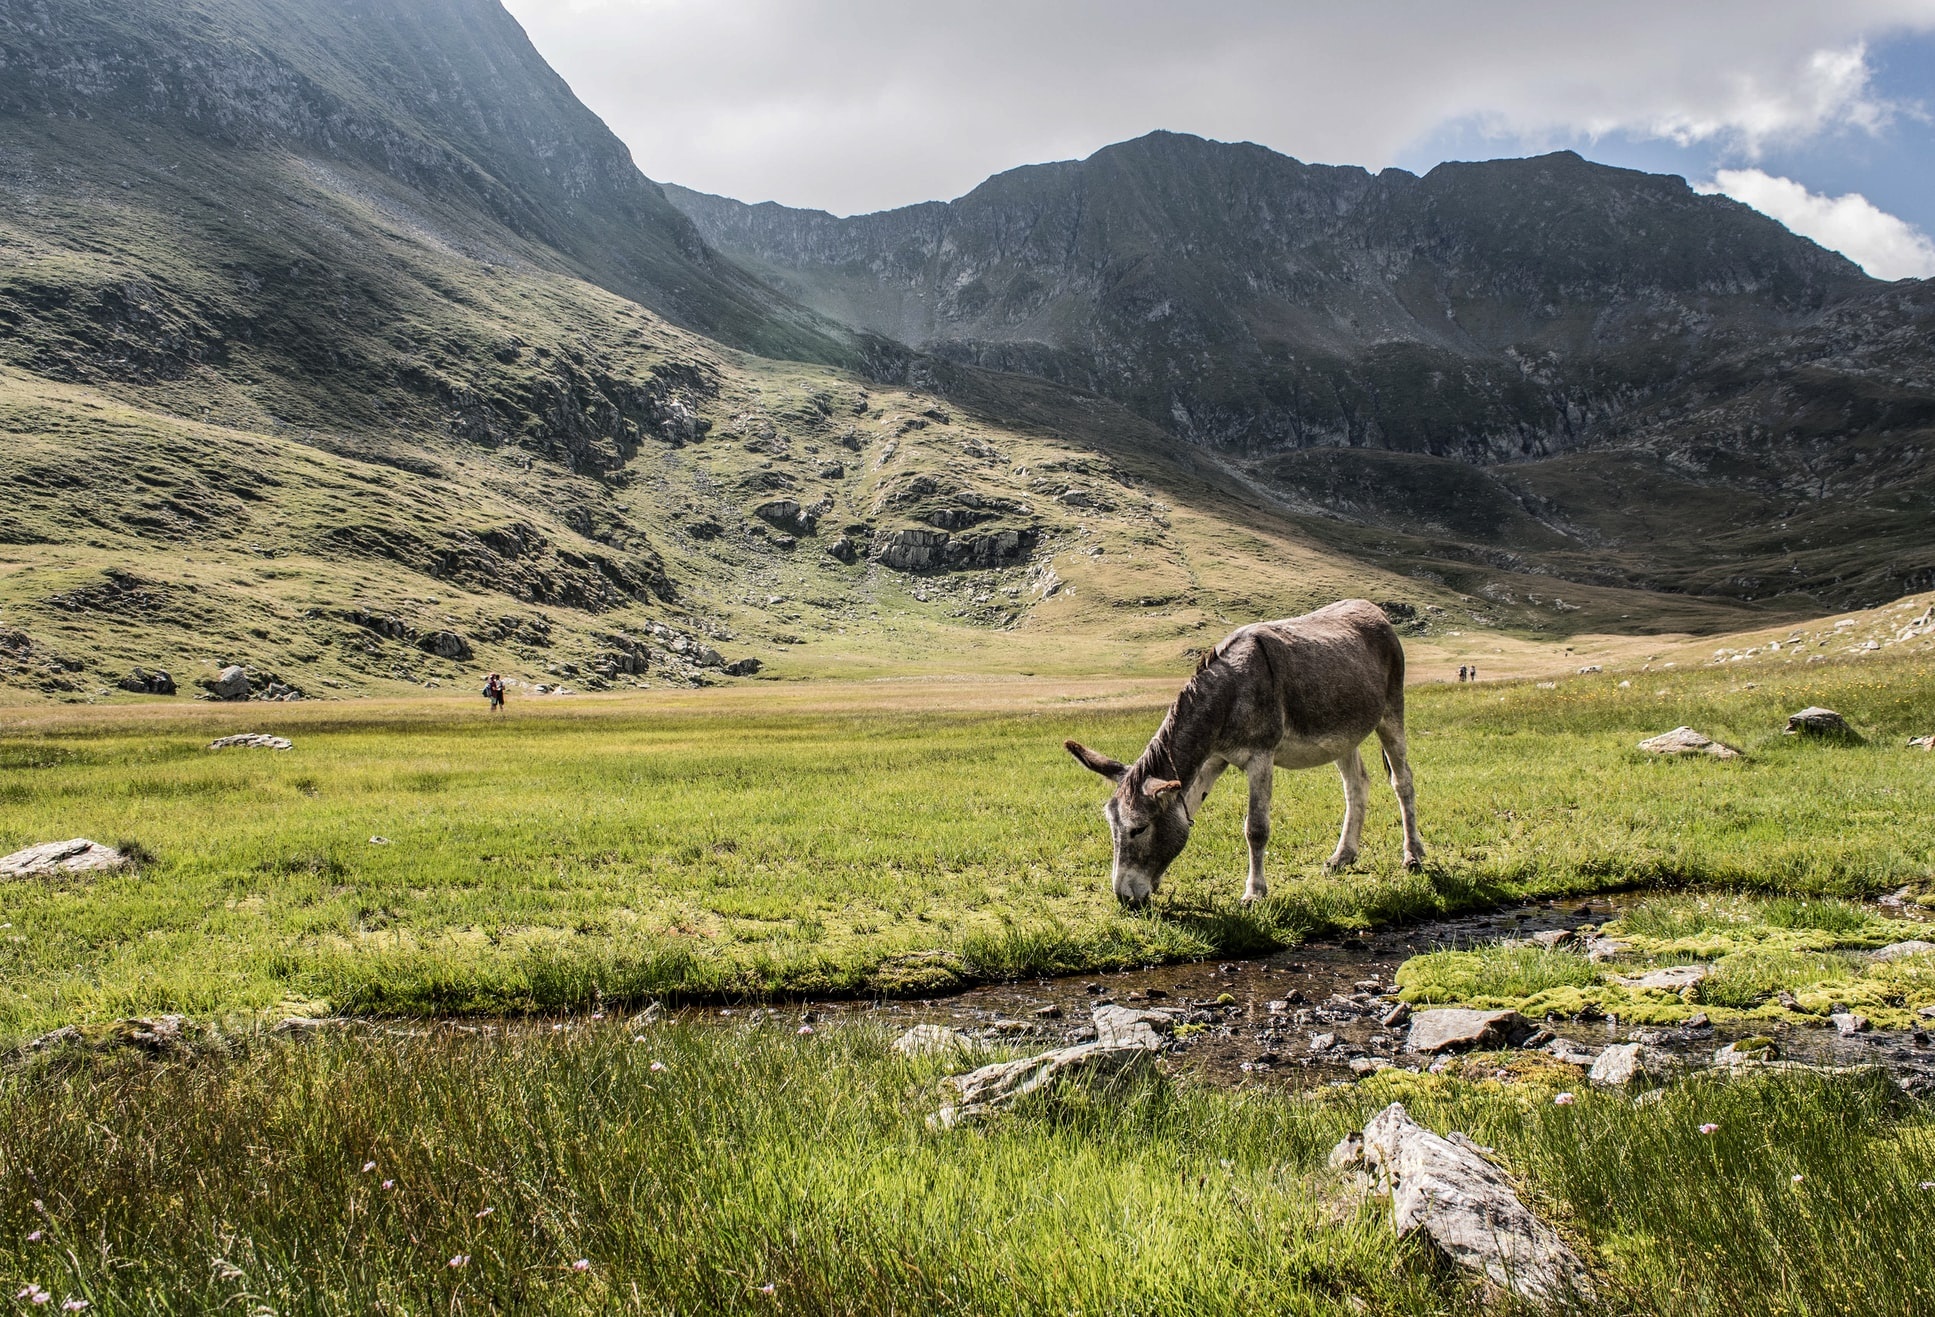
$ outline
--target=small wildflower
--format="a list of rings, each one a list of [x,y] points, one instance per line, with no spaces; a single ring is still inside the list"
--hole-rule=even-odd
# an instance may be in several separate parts
[[[643,1035],[634,1035],[632,1039],[633,1043],[643,1043],[647,1041],[646,1037]]]
[[[447,1266],[452,1269],[464,1267],[470,1259],[470,1255],[466,1254],[459,1254],[454,1256],[448,1261]]]
[[[814,1030],[811,1025],[801,1024],[796,1032],[801,1036],[809,1036],[814,1034]]]
[[[1798,1185],[1803,1182],[1804,1176],[1799,1173],[1795,1173],[1790,1178],[1790,1183]]]
[[[1703,1123],[1699,1128],[1699,1132],[1703,1135],[1710,1135],[1716,1132],[1719,1127],[1716,1123]]]
[[[44,1232],[40,1229],[35,1229],[27,1234],[25,1237],[28,1242],[37,1243],[41,1241],[44,1237]]]
[[[1564,1106],[1573,1105],[1576,1100],[1574,1095],[1570,1092],[1561,1092],[1555,1096],[1553,1100],[1555,1105]]]
[[[773,1283],[769,1282],[758,1287],[760,1293],[770,1296],[775,1293],[776,1287]]]
[[[1935,1181],[1921,1181],[1918,1186],[1921,1190],[1935,1190]]]
[[[474,1219],[482,1219],[494,1213],[494,1207],[488,1206],[476,1213]]]
[[[649,1068],[652,1073],[661,1072],[666,1068],[663,1063],[655,1060],[651,1063]]]
[[[572,1270],[576,1272],[585,1272],[589,1271],[591,1265],[588,1259],[580,1258],[571,1264]]]
[[[604,1019],[606,1015],[602,1012],[594,1012],[590,1018],[595,1021]]]
[[[381,1188],[386,1191],[394,1189],[395,1183],[394,1179],[387,1179],[381,1182]]]
[[[372,1160],[363,1164],[362,1168],[362,1173],[367,1174],[377,1169],[377,1163]]]
[[[90,1306],[89,1300],[80,1298],[67,1298],[60,1307],[63,1312],[81,1312]]]

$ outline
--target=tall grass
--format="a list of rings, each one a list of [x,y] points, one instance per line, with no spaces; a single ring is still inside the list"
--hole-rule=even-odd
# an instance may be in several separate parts
[[[1396,1093],[1432,1128],[1465,1130],[1497,1149],[1534,1204],[1570,1234],[1599,1272],[1608,1313],[1916,1313],[1935,1300],[1935,1255],[1924,1247],[1935,1167],[1929,1110],[1862,1083],[1797,1078],[1686,1084],[1651,1106],[1592,1092],[1555,1107],[1549,1088],[1407,1077],[1306,1097],[1212,1090],[1153,1079],[1123,1091],[1038,1104],[975,1130],[928,1131],[936,1068],[896,1056],[872,1027],[651,1027],[640,1034],[611,1021],[483,1033],[380,1031],[168,1064],[46,1063],[0,1082],[0,1279],[90,1301],[95,1312],[989,1313],[1478,1313],[1488,1306],[1466,1279],[1390,1233],[1387,1210],[1323,1165],[1327,1148]]]

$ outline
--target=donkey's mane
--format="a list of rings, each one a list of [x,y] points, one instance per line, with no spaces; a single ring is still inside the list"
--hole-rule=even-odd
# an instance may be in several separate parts
[[[1132,786],[1138,787],[1152,776],[1180,780],[1180,772],[1175,758],[1177,727],[1180,720],[1190,714],[1197,703],[1206,698],[1212,680],[1209,675],[1212,669],[1224,656],[1224,646],[1220,644],[1202,653],[1189,680],[1179,692],[1159,727],[1132,768]]]

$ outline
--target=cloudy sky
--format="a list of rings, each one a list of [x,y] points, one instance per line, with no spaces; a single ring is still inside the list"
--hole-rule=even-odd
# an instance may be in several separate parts
[[[1935,0],[1628,0],[1616,6],[1506,0],[1324,0],[973,0],[505,0],[545,56],[628,144],[646,174],[706,191],[848,214],[961,195],[989,175],[1020,164],[1071,158],[1157,128],[1260,143],[1304,160],[1424,171],[1442,160],[1524,155],[1568,146],[1597,161],[1681,174],[1700,189],[1726,192],[1889,278],[1935,274]]]

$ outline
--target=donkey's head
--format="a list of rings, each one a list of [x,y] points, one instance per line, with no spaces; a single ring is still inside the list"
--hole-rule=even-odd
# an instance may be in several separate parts
[[[1138,907],[1147,903],[1166,870],[1187,844],[1191,825],[1180,781],[1147,777],[1108,757],[1070,740],[1064,746],[1082,765],[1116,783],[1116,789],[1104,808],[1113,839],[1112,887],[1121,903]]]

